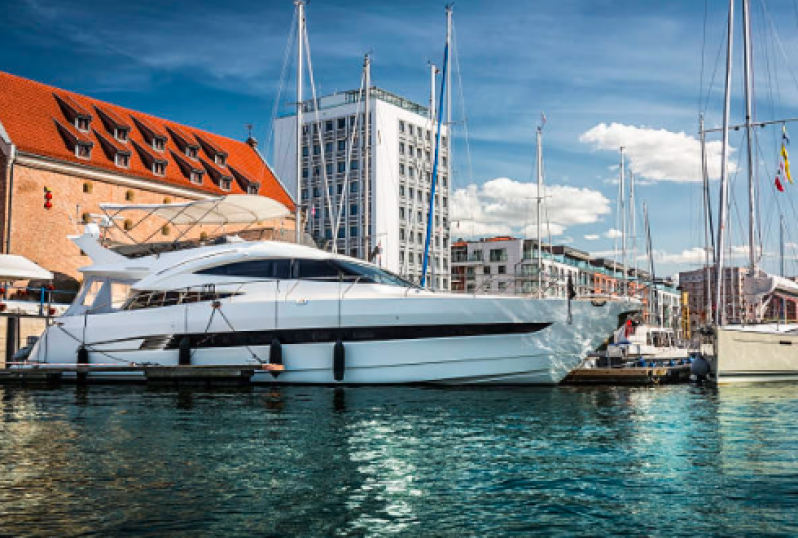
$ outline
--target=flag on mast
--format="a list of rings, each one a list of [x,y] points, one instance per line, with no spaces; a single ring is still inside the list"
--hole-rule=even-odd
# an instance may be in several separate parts
[[[786,125],[782,125],[782,139],[781,150],[780,154],[782,158],[781,168],[784,176],[792,185],[793,182],[790,171],[789,162],[788,152],[786,146],[790,143],[786,128]]]

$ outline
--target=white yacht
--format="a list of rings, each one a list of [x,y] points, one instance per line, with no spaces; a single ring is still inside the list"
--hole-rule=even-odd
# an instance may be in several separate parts
[[[101,246],[96,228],[72,239],[94,262],[81,270],[86,280],[73,305],[38,341],[23,367],[87,364],[93,366],[156,365],[255,365],[254,382],[379,384],[384,383],[471,383],[556,384],[621,323],[622,315],[639,307],[630,302],[501,297],[429,292],[370,263],[295,244],[267,241],[234,241],[139,257],[126,257]],[[207,223],[210,212],[226,222],[259,221],[274,215],[274,201],[242,195],[185,204],[137,207],[159,216]],[[88,374],[93,377],[143,375],[138,372],[101,372],[102,368]],[[123,211],[125,206],[104,206],[104,210]],[[235,209],[244,203],[246,212]]]

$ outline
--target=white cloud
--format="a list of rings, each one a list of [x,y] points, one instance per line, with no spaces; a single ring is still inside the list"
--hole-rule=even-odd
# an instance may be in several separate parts
[[[622,237],[622,232],[616,229],[611,229],[609,230],[603,234],[603,236],[610,239],[614,239]]]
[[[614,123],[610,124],[600,123],[580,136],[581,142],[593,145],[596,149],[618,152],[620,147],[624,147],[630,169],[643,180],[653,181],[692,182],[701,181],[701,164],[700,141],[696,138],[685,133]],[[721,141],[707,141],[706,147],[709,177],[716,180],[720,175]],[[730,173],[735,172],[735,164],[730,160],[728,164]],[[729,155],[735,150],[730,148]]]
[[[588,234],[584,236],[584,239],[590,241],[595,241],[600,239],[600,236],[596,234]]]
[[[479,186],[472,184],[463,189],[456,190],[452,196],[452,213],[451,218],[453,235],[487,236],[492,235],[519,234],[531,237],[536,236],[537,184],[525,183],[506,178],[495,178]],[[561,236],[569,226],[596,223],[600,216],[611,213],[610,201],[599,192],[591,189],[559,185],[552,185],[543,188],[547,208],[543,216],[542,232],[544,236]],[[547,214],[549,223],[545,224]]]

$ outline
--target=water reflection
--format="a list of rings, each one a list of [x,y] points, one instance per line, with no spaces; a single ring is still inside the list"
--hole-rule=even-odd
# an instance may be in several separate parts
[[[0,388],[0,517],[3,533],[72,535],[92,531],[106,535],[147,530],[152,533],[275,534],[492,534],[501,531],[571,535],[580,533],[689,534],[794,533],[798,498],[797,429],[798,397],[793,386],[715,389],[686,386],[645,389],[626,388],[484,389],[273,387],[219,390],[92,386],[87,388],[31,389]]]

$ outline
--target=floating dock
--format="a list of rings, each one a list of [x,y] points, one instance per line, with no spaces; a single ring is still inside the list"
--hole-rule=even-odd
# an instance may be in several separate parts
[[[631,385],[648,386],[669,384],[686,383],[690,381],[691,368],[690,364],[672,366],[624,367],[603,367],[581,368],[574,370],[563,380],[562,384],[571,385]]]
[[[74,383],[78,384],[123,382],[176,385],[210,385],[239,386],[251,384],[254,373],[262,368],[250,364],[246,365],[208,366],[44,366],[0,369],[0,384],[40,385],[45,384]]]

